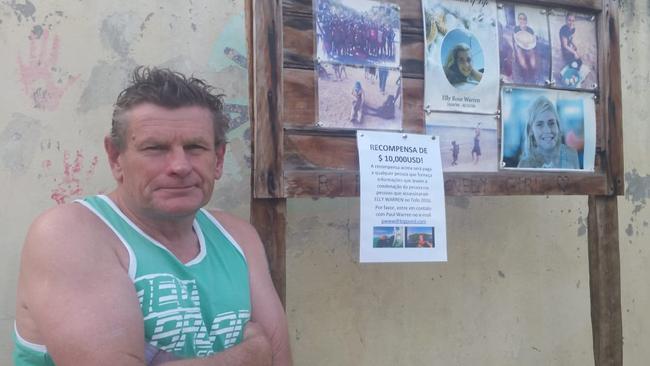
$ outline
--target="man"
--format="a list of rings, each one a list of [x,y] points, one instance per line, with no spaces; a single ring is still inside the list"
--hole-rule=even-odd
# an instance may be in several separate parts
[[[55,207],[38,217],[29,230],[23,250],[18,287],[14,361],[16,365],[112,365],[291,365],[285,315],[270,278],[263,247],[255,231],[249,224],[222,211],[208,211],[201,208],[210,200],[215,181],[222,176],[227,122],[220,97],[211,93],[212,88],[200,80],[162,69],[136,68],[133,83],[119,95],[114,111],[111,134],[105,138],[104,144],[117,188],[108,195],[89,197],[82,201]]]
[[[574,13],[567,13],[565,19],[565,24],[560,29],[559,34],[563,59],[565,64],[578,70],[582,64],[582,60],[574,41],[574,35],[576,31],[575,24],[576,18]]]

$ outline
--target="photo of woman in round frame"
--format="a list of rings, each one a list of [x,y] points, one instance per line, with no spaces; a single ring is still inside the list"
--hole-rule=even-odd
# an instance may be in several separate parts
[[[474,35],[466,31],[459,29],[454,29],[447,34],[442,43],[441,55],[444,74],[448,82],[457,89],[466,90],[473,88],[481,82],[484,72],[483,53],[479,42]]]

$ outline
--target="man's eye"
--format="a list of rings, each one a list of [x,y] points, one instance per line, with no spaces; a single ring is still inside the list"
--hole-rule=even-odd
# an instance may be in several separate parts
[[[143,150],[150,151],[160,151],[164,149],[165,148],[161,145],[148,145],[143,148]]]
[[[195,144],[191,145],[186,146],[186,149],[189,150],[203,150],[207,149],[202,145]]]

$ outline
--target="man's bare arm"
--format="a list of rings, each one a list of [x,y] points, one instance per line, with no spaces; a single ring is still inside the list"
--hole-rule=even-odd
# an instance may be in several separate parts
[[[213,211],[212,213],[226,228],[244,250],[249,268],[251,293],[252,313],[252,321],[259,323],[262,327],[271,344],[274,366],[288,366],[292,364],[286,315],[278,296],[271,278],[264,248],[257,232],[250,224],[240,219],[221,211]]]
[[[120,260],[115,246],[111,245],[114,235],[96,219],[91,212],[77,204],[70,204],[50,210],[37,219],[30,229],[23,250],[19,288],[19,292],[43,342],[58,366],[75,365],[144,365],[144,342],[143,323],[135,290],[126,270]]]
[[[30,228],[23,252],[19,289],[20,295],[37,327],[40,336],[57,366],[78,365],[107,365],[145,366],[143,321],[135,289],[127,271],[128,265],[126,250],[120,253],[113,233],[91,213],[80,205],[73,204],[58,207],[41,216]],[[182,366],[264,366],[271,365],[271,347],[261,326],[253,324],[245,328],[245,338],[242,343],[225,351],[203,359],[186,359],[163,364]]]

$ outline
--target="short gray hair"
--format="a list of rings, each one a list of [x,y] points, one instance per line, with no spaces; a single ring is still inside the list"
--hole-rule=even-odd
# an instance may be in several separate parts
[[[214,129],[215,146],[218,147],[226,143],[226,134],[228,127],[229,118],[224,112],[223,94],[214,94],[214,88],[202,80],[192,76],[188,78],[184,74],[167,69],[161,69],[153,67],[138,66],[134,69],[130,85],[119,94],[114,106],[110,136],[111,142],[118,150],[122,151],[126,148],[127,112],[137,106],[146,103],[150,103],[162,107],[174,109],[184,107],[196,106],[208,109],[212,117]]]

